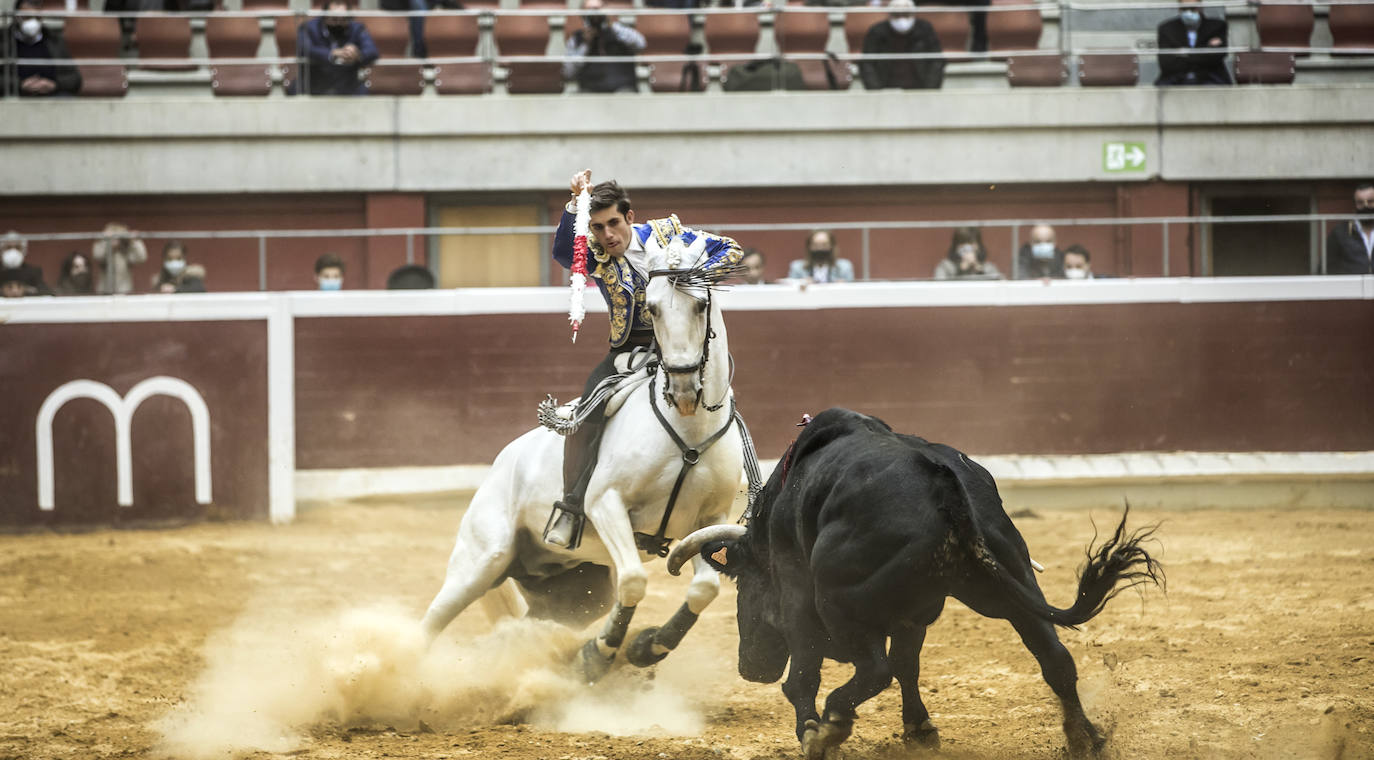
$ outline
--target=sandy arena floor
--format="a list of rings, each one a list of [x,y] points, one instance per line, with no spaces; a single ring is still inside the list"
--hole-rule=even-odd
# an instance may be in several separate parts
[[[111,757],[482,758],[589,760],[644,758],[798,758],[790,710],[776,685],[750,685],[735,676],[734,592],[730,585],[677,652],[651,673],[620,671],[590,690],[566,678],[561,662],[582,635],[519,620],[493,626],[478,608],[464,613],[427,656],[412,629],[441,580],[462,503],[450,501],[350,504],[309,509],[291,526],[210,523],[168,530],[0,537],[0,759]],[[1158,555],[1168,572],[1168,593],[1125,594],[1082,631],[1061,634],[1080,666],[1080,692],[1092,718],[1111,733],[1110,758],[1374,758],[1374,511],[1135,511],[1132,525],[1163,520]],[[1005,622],[982,619],[952,601],[927,638],[922,665],[923,691],[950,758],[1059,758],[1064,753],[1058,708],[1032,659]],[[1067,607],[1083,547],[1093,534],[1089,512],[1064,510],[1017,518],[1034,556],[1049,568],[1040,581],[1052,603]],[[844,758],[903,758],[896,685],[865,706]],[[658,563],[637,625],[661,622],[680,603],[686,580],[669,578]],[[821,695],[847,677],[848,668],[829,665]],[[1104,528],[1116,515],[1106,505],[1093,515]]]

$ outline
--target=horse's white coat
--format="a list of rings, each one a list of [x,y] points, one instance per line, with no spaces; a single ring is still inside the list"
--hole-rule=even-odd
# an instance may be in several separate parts
[[[680,451],[656,418],[649,404],[656,404],[684,442],[696,447],[730,422],[728,339],[716,298],[710,301],[710,353],[703,374],[668,375],[660,370],[655,395],[647,382],[636,388],[605,428],[598,462],[584,501],[588,524],[580,547],[573,551],[543,543],[542,534],[554,501],[562,497],[563,437],[539,427],[512,441],[497,457],[460,524],[443,585],[427,611],[422,625],[432,641],[458,614],[501,581],[515,560],[557,563],[570,568],[585,562],[613,566],[617,600],[626,608],[642,601],[648,583],[643,561],[653,558],[637,551],[633,532],[655,534],[683,460]],[[737,491],[743,468],[742,440],[737,427],[732,425],[688,473],[667,528],[667,537],[680,538],[703,526],[724,522]],[[646,294],[648,303],[657,309],[653,327],[666,364],[673,366],[691,365],[699,359],[707,338],[707,316],[698,299],[677,291],[665,277],[652,278]],[[685,602],[697,614],[717,596],[719,576],[698,557]],[[682,269],[694,265],[702,252],[679,247]],[[650,251],[650,269],[665,268],[668,260],[665,250]],[[664,401],[665,384],[675,400],[671,406]],[[724,401],[715,412],[704,407]],[[509,601],[492,607],[512,609]],[[510,594],[510,584],[497,593]],[[517,556],[523,546],[528,556]]]

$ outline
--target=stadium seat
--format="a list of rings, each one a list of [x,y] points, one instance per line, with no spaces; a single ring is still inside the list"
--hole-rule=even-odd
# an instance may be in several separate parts
[[[364,82],[370,94],[404,96],[422,94],[424,87],[424,66],[418,63],[389,63],[378,61],[369,67],[364,77]]]
[[[850,11],[845,14],[844,29],[849,53],[857,55],[862,52],[863,41],[869,29],[875,24],[887,19],[889,15],[887,12],[873,11]]]
[[[507,64],[507,77],[506,82],[507,92],[511,94],[559,94],[565,89],[561,62],[521,62]]]
[[[297,54],[297,46],[299,26],[304,20],[304,16],[280,16],[275,19],[274,36],[277,45],[279,57],[288,58],[295,58]]]
[[[1025,51],[1038,49],[1043,29],[1043,23],[1039,10],[1031,9],[998,11],[997,7],[1003,3],[995,1],[988,12],[987,19],[988,52],[1009,51]]]
[[[1059,87],[1067,81],[1068,75],[1063,56],[1055,54],[1049,55],[1031,55],[1009,56],[1008,61],[1007,77],[1011,87]]]
[[[691,29],[689,16],[680,14],[644,14],[636,17],[636,29],[645,36],[646,45],[643,55],[683,55],[690,40]],[[696,62],[673,61],[649,64],[649,88],[656,92],[679,92],[682,84],[682,73],[685,66],[696,65]]]
[[[136,37],[140,67],[161,70],[184,70],[196,68],[195,64],[184,61],[190,57],[191,27],[189,16],[164,16],[139,18],[136,24]]]
[[[480,35],[479,18],[474,15],[431,15],[426,19],[425,30],[425,39],[429,54],[436,58],[453,57],[469,57],[475,55]]]
[[[408,17],[395,15],[361,17],[357,20],[366,27],[376,46],[381,60],[406,58],[410,37]]]
[[[1313,6],[1308,3],[1288,3],[1262,2],[1259,6],[1256,19],[1256,26],[1262,48],[1280,47],[1285,48],[1309,48],[1315,23]],[[1299,55],[1309,55],[1305,51]]]
[[[829,9],[823,8],[817,11],[799,9],[785,10],[775,16],[774,29],[779,48],[784,54],[797,53],[819,53],[824,52],[830,34]]]
[[[214,64],[211,68],[211,82],[213,94],[218,97],[225,96],[266,96],[272,89],[272,67],[268,64]]]
[[[704,33],[708,50],[712,55],[731,54],[754,55],[758,46],[760,27],[759,12],[727,12],[725,13],[712,13],[705,16]]]
[[[499,54],[503,56],[542,56],[546,54],[550,39],[549,16],[503,14],[496,17],[493,32]],[[502,62],[507,71],[506,80],[507,92],[514,94],[555,94],[563,92],[562,62]]]
[[[1078,65],[1078,77],[1080,85],[1088,87],[1107,86],[1132,87],[1137,85],[1139,77],[1139,63],[1136,54],[1096,53],[1080,55]]]
[[[484,61],[466,63],[445,63],[436,65],[434,75],[434,84],[436,92],[442,95],[457,94],[485,94],[491,92],[493,87],[493,79],[490,65]]]
[[[64,27],[64,38],[82,76],[82,87],[78,95],[89,97],[123,97],[127,92],[128,86],[126,66],[113,64],[83,64],[80,59],[119,59],[121,50],[121,32],[116,18],[92,17],[67,17]]]
[[[1366,50],[1374,49],[1374,3],[1330,5],[1328,15],[1328,24],[1333,40],[1334,55],[1374,55],[1370,52],[1347,52],[1340,49],[1362,48]]]
[[[1235,57],[1234,71],[1237,84],[1291,84],[1295,77],[1295,55],[1286,53],[1250,51],[1237,53]]]
[[[703,64],[697,61],[655,63],[650,67],[649,86],[653,92],[699,92],[703,90],[707,76]],[[697,67],[695,76],[688,71],[689,67]]]
[[[853,77],[848,65],[841,61],[816,59],[791,59],[799,67],[804,82],[808,90],[845,90],[850,87]]]
[[[205,36],[210,58],[251,58],[256,56],[261,40],[261,34],[258,18],[243,16],[226,16],[212,15],[206,19]]]
[[[288,10],[290,5],[289,0],[242,0],[242,9],[246,11],[265,10]]]
[[[930,22],[940,42],[942,51],[947,52],[967,52],[970,29],[969,14],[962,8],[957,11],[940,12],[926,11],[918,11],[917,17]]]

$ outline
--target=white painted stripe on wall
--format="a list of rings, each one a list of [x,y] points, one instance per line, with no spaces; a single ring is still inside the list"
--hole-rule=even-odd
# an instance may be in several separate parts
[[[269,518],[271,522],[280,524],[292,521],[295,515],[295,424],[294,323],[287,298],[277,297],[271,300],[271,311],[267,320],[267,360],[268,470]]]

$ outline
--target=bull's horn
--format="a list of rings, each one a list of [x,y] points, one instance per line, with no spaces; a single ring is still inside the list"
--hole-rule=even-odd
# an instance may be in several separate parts
[[[667,567],[671,575],[678,575],[682,565],[692,557],[697,555],[705,544],[712,541],[730,539],[736,539],[744,536],[747,530],[745,526],[730,524],[722,524],[701,528],[682,539],[671,551],[667,558]]]

